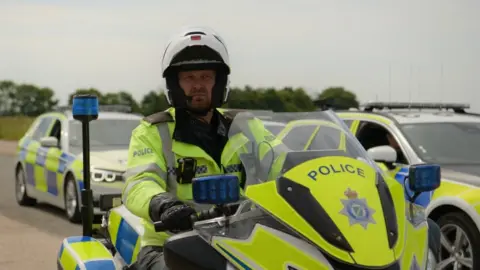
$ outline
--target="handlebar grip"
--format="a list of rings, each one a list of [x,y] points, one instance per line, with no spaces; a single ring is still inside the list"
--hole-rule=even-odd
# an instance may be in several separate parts
[[[216,207],[206,210],[204,210],[198,213],[198,216],[196,221],[200,221],[215,218],[221,216],[222,214],[220,210],[217,208]]]
[[[158,221],[153,223],[155,231],[158,232],[162,232],[167,231],[167,228],[166,228],[164,223],[162,221]]]
[[[153,223],[155,231],[158,232],[163,232],[168,230],[165,225],[162,221],[158,221]],[[199,221],[199,218],[195,215],[191,215],[190,217],[192,224],[197,221]]]
[[[191,215],[190,217],[192,224],[198,221],[201,221],[210,219],[218,217],[222,215],[222,213],[217,207],[206,210],[201,211],[197,214]],[[155,231],[158,232],[163,232],[168,230],[165,225],[162,221],[158,221],[153,223]]]

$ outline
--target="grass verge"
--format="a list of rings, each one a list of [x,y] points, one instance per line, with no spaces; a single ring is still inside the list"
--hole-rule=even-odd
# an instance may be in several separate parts
[[[28,129],[31,124],[35,118],[22,116],[14,116],[12,117],[0,117],[0,140],[17,140],[21,138]]]

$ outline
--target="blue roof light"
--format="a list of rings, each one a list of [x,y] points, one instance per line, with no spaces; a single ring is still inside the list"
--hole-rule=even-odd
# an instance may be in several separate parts
[[[98,115],[99,108],[99,104],[97,96],[93,95],[77,95],[73,97],[72,113],[75,119],[84,117],[87,118],[93,119],[97,119]]]

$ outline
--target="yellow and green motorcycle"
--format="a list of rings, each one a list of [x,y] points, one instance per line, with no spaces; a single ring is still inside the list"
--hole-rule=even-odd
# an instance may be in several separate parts
[[[240,180],[235,176],[226,174],[193,179],[192,188],[193,205],[199,209],[207,207],[216,210],[204,211],[197,217],[192,217],[195,221],[193,230],[171,236],[164,245],[164,257],[169,269],[276,269],[299,270],[344,269],[435,269],[435,254],[429,253],[428,224],[423,208],[413,203],[419,194],[436,189],[440,184],[440,169],[438,165],[422,164],[411,166],[406,184],[413,193],[405,197],[405,187],[383,172],[374,162],[340,119],[331,110],[307,113],[280,113],[273,116],[275,121],[287,123],[298,119],[318,119],[328,122],[325,132],[313,132],[310,128],[299,127],[298,136],[287,143],[272,136],[266,130],[264,136],[258,132],[263,123],[248,113],[240,113],[234,118],[229,133],[229,137],[240,156],[244,167],[245,179]],[[140,248],[140,239],[143,229],[139,219],[131,214],[123,205],[113,207],[115,198],[103,197],[104,204],[110,204],[110,209],[104,217],[101,229],[103,239],[84,236],[66,238],[63,242],[58,259],[59,269],[135,269],[136,257]],[[303,137],[307,137],[309,148],[300,150],[294,143],[305,144]],[[158,222],[154,227],[162,232],[162,224]]]

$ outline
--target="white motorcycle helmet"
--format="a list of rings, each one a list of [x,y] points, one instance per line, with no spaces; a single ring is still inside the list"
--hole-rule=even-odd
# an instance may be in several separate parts
[[[173,37],[167,46],[163,55],[162,64],[162,74],[166,81],[167,94],[166,95],[169,105],[176,108],[184,108],[191,111],[194,110],[188,106],[189,100],[179,85],[178,78],[178,72],[189,70],[197,70],[212,69],[216,71],[216,82],[212,91],[211,104],[210,108],[200,111],[192,111],[197,114],[205,114],[211,109],[220,107],[227,101],[229,92],[229,81],[230,67],[228,51],[222,38],[211,29],[198,27],[192,27],[184,30],[179,34]]]

